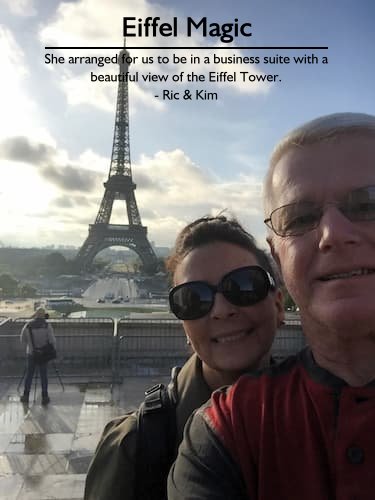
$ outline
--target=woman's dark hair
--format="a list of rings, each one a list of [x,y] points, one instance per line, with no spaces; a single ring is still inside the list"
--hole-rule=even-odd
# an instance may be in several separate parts
[[[187,254],[196,248],[204,245],[216,242],[225,242],[240,246],[254,255],[260,266],[270,273],[275,280],[276,284],[279,285],[279,277],[271,262],[269,255],[258,247],[252,235],[247,232],[235,218],[228,218],[222,214],[217,216],[206,216],[198,219],[187,225],[178,235],[173,249],[171,254],[166,261],[166,268],[173,278],[177,266]]]

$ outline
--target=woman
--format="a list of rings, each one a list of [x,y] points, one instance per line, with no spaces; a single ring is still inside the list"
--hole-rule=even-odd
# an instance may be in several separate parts
[[[167,269],[171,273],[174,285],[169,296],[171,310],[182,320],[187,339],[195,352],[181,369],[177,378],[176,431],[175,450],[181,441],[184,426],[190,414],[210,397],[212,391],[223,385],[231,384],[244,372],[269,366],[270,360],[270,350],[277,328],[284,319],[282,294],[275,284],[276,278],[267,255],[257,247],[252,236],[246,232],[236,220],[230,220],[223,216],[199,218],[184,228],[178,236],[172,253],[167,262]],[[138,485],[147,481],[147,477],[135,477],[135,465],[137,430],[137,419],[135,415],[119,418],[109,423],[103,433],[88,473],[84,500],[124,499],[128,500],[140,498]],[[147,498],[157,498],[153,491],[148,493]],[[167,498],[165,494],[158,498]]]
[[[39,348],[48,343],[52,344],[56,349],[56,341],[52,326],[45,320],[49,317],[43,307],[39,307],[35,312],[32,320],[25,324],[21,332],[21,342],[26,344],[27,364],[24,386],[24,392],[20,399],[22,403],[29,404],[29,395],[36,364],[33,355],[34,348]],[[42,389],[42,405],[47,405],[50,401],[48,394],[47,362],[45,363],[38,363]]]

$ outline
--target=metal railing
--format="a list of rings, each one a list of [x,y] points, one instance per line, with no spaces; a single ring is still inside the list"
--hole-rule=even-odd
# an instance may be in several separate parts
[[[181,322],[173,319],[130,319],[126,318],[115,321],[110,318],[76,319],[51,320],[56,335],[58,356],[56,363],[62,375],[86,377],[90,380],[120,382],[124,376],[167,375],[173,365],[182,365],[192,352],[186,343],[186,338]],[[25,362],[25,346],[20,343],[19,334],[26,320],[19,319],[8,321],[0,327],[0,376],[14,376],[21,373]],[[280,327],[272,347],[273,356],[278,360],[298,351],[306,345],[300,324],[287,324]]]
[[[113,336],[90,334],[77,335],[71,334],[56,336],[57,346],[57,357],[54,362],[58,367],[61,374],[69,377],[84,376],[99,381],[105,379],[112,379],[113,355]],[[0,335],[0,374],[2,377],[11,376],[15,376],[21,372],[25,362],[25,345],[21,343],[19,337],[14,335]]]
[[[171,366],[182,365],[191,353],[186,343],[186,337],[180,321],[173,319],[130,319],[126,318],[118,321],[117,326],[117,339],[116,358],[114,372],[119,378],[126,376],[161,375],[165,375],[169,374]]]
[[[271,351],[274,358],[278,360],[283,359],[289,356],[298,352],[306,346],[306,341],[302,331],[300,323],[295,322],[291,324],[285,324],[279,327],[273,343]]]

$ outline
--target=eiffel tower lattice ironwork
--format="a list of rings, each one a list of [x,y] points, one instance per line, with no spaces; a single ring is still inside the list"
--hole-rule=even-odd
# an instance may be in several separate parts
[[[112,155],[108,179],[104,184],[105,190],[103,198],[94,224],[89,224],[89,234],[79,251],[76,258],[76,264],[78,268],[83,270],[89,267],[97,253],[110,246],[124,246],[136,252],[142,262],[144,272],[152,274],[157,271],[157,258],[147,237],[147,227],[143,226],[141,220],[134,193],[136,186],[132,179],[130,154],[128,81],[120,81],[118,88]],[[115,224],[110,224],[114,200],[125,200],[129,225]],[[129,53],[126,49],[125,44],[119,55],[120,74],[126,74],[130,65],[129,58]]]

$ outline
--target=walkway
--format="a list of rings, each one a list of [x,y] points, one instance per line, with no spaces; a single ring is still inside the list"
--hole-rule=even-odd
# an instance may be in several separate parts
[[[44,500],[48,499],[71,500],[82,500],[86,472],[100,435],[107,421],[129,410],[135,409],[143,398],[144,390],[157,382],[167,382],[167,378],[156,377],[130,378],[125,378],[122,386],[115,388],[112,396],[109,386],[104,386],[88,384],[84,381],[72,384],[64,380],[65,391],[55,378],[49,385],[50,403],[47,408],[40,405],[40,391],[38,386],[35,403],[33,399],[34,391],[30,394],[30,406],[20,404],[17,389],[18,381],[0,380],[0,500]]]

